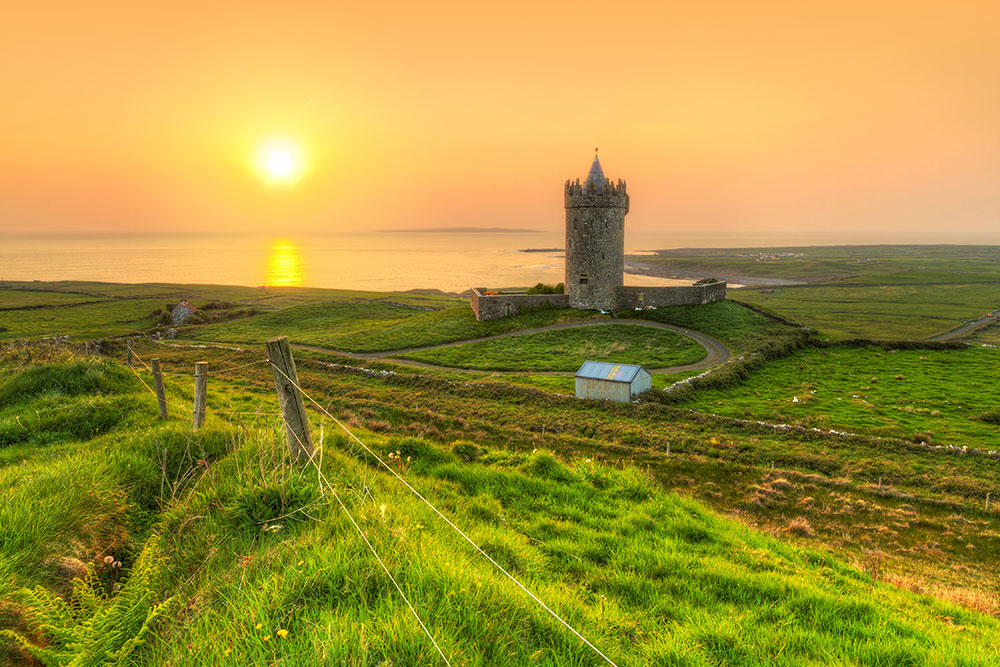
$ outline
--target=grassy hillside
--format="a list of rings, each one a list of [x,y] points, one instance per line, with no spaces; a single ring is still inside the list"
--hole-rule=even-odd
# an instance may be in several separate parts
[[[180,417],[157,424],[154,400],[130,373],[110,362],[64,360],[46,366],[23,350],[0,361],[7,376],[0,388],[0,419],[16,421],[47,409],[73,410],[98,396],[117,426],[107,431],[4,445],[0,462],[0,625],[47,644],[48,656],[100,658],[126,645],[130,664],[174,665],[261,664],[426,664],[440,660],[339,504],[342,500],[454,665],[598,665],[599,659],[482,558],[368,456],[315,414],[312,425],[324,455],[315,467],[289,461],[263,366],[235,367],[254,362],[253,355],[219,351],[214,359],[209,427],[194,435],[188,427],[189,377],[168,375],[169,396]],[[480,545],[619,664],[984,664],[999,659],[1000,623],[993,617],[901,590],[818,549],[791,545],[720,516],[696,501],[665,492],[650,473],[564,450],[563,456],[494,444],[523,432],[496,419],[494,434],[476,413],[427,413],[463,399],[459,386],[445,387],[416,375],[372,375],[314,365],[303,355],[301,380],[345,419],[382,456]],[[88,600],[76,617],[53,614],[50,596],[23,590],[35,586],[68,595],[70,577],[86,573],[93,563],[88,585],[76,584],[77,600]],[[549,399],[518,407],[522,428],[539,409],[552,426],[569,407]],[[489,410],[514,408],[517,391],[484,401],[482,390],[465,389]],[[610,408],[616,428],[628,428],[637,407]],[[191,358],[181,350],[164,357],[168,369],[181,370]],[[403,434],[430,419],[440,430],[420,437]],[[9,634],[2,639],[7,663],[20,654]],[[546,442],[561,449],[566,438],[559,429]],[[378,402],[387,390],[399,395],[392,405]],[[586,425],[605,422],[600,410]],[[374,422],[390,418],[388,430]]]
[[[837,346],[804,349],[784,358],[773,360],[737,385],[702,390],[686,405],[713,413],[815,427],[843,429],[875,435],[953,445],[1000,449],[1000,417],[993,421],[988,417],[1000,408],[1000,392],[994,380],[1000,359],[998,351],[979,347],[956,350],[906,350],[878,347]]]
[[[185,335],[201,340],[254,342],[278,335],[287,335],[300,343],[353,352],[376,352],[427,346],[515,331],[519,329],[585,319],[607,319],[597,313],[572,310],[544,309],[497,320],[478,322],[468,304],[432,312],[397,309],[385,312],[385,317],[374,317],[369,313],[355,314],[353,306],[337,303],[323,304],[290,308],[281,312],[254,317],[240,322],[209,326],[185,331]]]
[[[322,303],[371,304],[380,304],[412,314],[427,309],[454,307],[460,300],[440,294],[401,292],[392,293],[310,288],[256,288],[233,286],[166,284],[125,284],[65,281],[56,282],[6,282],[0,290],[0,340],[61,334],[77,340],[142,334],[156,327],[156,312],[186,298],[199,307],[210,303],[221,304],[226,307],[212,312],[243,311],[239,316],[302,305]]]
[[[585,360],[608,360],[617,363],[640,364],[652,369],[691,364],[705,357],[705,350],[691,339],[666,330],[633,325],[604,324],[599,326],[543,332],[406,354],[399,357],[445,366],[483,370],[512,371],[576,371]]]

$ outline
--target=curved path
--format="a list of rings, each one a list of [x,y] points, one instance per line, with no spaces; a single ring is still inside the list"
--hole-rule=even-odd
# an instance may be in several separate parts
[[[694,340],[706,350],[706,356],[701,360],[692,364],[649,370],[653,374],[667,374],[708,368],[722,363],[729,359],[731,353],[726,346],[718,340],[702,333],[667,324],[647,320],[627,319],[616,319],[607,321],[584,321],[564,323],[518,330],[511,332],[435,345],[368,353],[349,352],[316,346],[296,344],[292,346],[299,349],[332,354],[363,360],[381,360],[408,366],[421,367],[467,373],[491,374],[496,373],[515,373],[529,375],[554,376],[574,376],[576,371],[508,371],[484,370],[445,366],[411,360],[394,358],[394,356],[463,345],[554,330],[623,324],[656,328],[674,332]]]

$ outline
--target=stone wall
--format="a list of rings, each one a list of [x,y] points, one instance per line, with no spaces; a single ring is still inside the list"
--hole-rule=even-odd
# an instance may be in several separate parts
[[[718,282],[687,286],[637,287],[627,286],[618,288],[618,309],[631,309],[639,307],[663,307],[683,305],[700,305],[725,300],[726,296],[727,282]]]
[[[548,305],[558,308],[569,308],[568,294],[508,294],[486,295],[486,288],[473,288],[470,305],[478,321],[497,319],[516,314],[530,309]]]

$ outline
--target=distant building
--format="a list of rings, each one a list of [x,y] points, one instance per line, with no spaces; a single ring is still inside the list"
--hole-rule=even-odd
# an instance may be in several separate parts
[[[494,294],[483,288],[473,288],[470,304],[478,320],[497,319],[515,314],[520,311],[541,306],[598,310],[609,312],[625,309],[703,304],[725,300],[727,283],[719,281],[672,287],[630,287],[624,285],[624,220],[630,205],[625,182],[620,179],[614,184],[605,176],[596,154],[585,183],[565,181],[564,200],[566,213],[565,290],[564,294]]]
[[[576,373],[576,396],[580,398],[601,399],[623,402],[629,402],[640,393],[650,390],[652,385],[652,378],[650,372],[638,365],[619,364],[604,362],[586,361]]]
[[[188,300],[184,299],[173,308],[171,312],[171,320],[174,325],[180,325],[193,314],[197,310]]]

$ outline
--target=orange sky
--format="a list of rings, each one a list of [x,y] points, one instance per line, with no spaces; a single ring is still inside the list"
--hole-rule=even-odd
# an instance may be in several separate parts
[[[297,232],[463,225],[560,228],[563,180],[585,176],[594,146],[599,146],[607,175],[627,179],[632,197],[631,229],[669,231],[713,224],[724,235],[789,234],[792,241],[1000,242],[1000,3],[990,2],[608,2],[596,4],[536,2],[392,2],[230,4],[177,1],[152,10],[143,3],[21,3],[5,9],[0,24],[0,232],[227,230]],[[309,157],[306,176],[292,187],[267,184],[251,167],[259,142],[275,134],[296,137]]]

